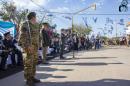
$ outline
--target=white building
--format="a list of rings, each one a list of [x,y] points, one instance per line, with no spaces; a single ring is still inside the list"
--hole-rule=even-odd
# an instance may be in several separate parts
[[[126,34],[129,35],[130,35],[130,22],[127,23],[127,27]]]
[[[129,47],[130,43],[130,22],[128,22],[127,25],[126,36],[127,34],[126,38],[127,36],[127,44]]]

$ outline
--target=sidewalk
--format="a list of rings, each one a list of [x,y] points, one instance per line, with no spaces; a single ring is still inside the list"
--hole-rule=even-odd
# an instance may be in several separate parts
[[[37,68],[37,78],[38,78],[43,82],[36,85],[37,86],[130,86],[130,48],[122,47],[112,47],[114,48],[109,47],[111,48],[102,49],[98,51],[81,51],[77,53],[77,52],[75,53],[76,57],[76,59],[59,60],[58,58],[55,59],[51,61],[49,65],[39,65]],[[14,75],[1,80],[0,81],[0,86],[26,86],[24,81],[23,72],[21,72]],[[70,53],[66,55],[68,59],[72,57],[72,54]]]

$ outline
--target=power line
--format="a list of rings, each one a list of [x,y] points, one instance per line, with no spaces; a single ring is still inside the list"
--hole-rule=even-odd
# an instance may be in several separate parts
[[[83,14],[76,14],[79,15],[130,15],[129,13],[127,14],[114,13],[89,13],[91,14],[85,13],[81,13]],[[48,13],[56,14],[60,14],[73,15],[73,13],[69,13],[57,12],[46,12]],[[41,12],[45,12],[45,11],[34,10],[34,11]]]
[[[41,8],[44,9],[45,12],[49,12],[49,11],[45,9],[45,8],[40,5],[36,3],[32,0],[30,0],[32,3]]]
[[[109,13],[104,14],[106,13],[102,14],[104,13],[96,14],[87,14],[83,13],[85,14],[78,14],[81,15],[130,15],[130,14],[117,14],[119,13],[115,14],[114,13],[112,14],[113,13],[109,14]]]
[[[79,15],[130,15],[130,14],[125,14],[113,13],[93,13],[89,14],[83,13],[81,14],[76,14]],[[62,14],[73,15],[73,13],[69,13],[57,12],[48,12],[46,13],[58,14]],[[39,12],[46,12],[44,11],[40,11],[36,10]]]
[[[75,13],[65,12],[67,13],[63,12],[51,12],[46,9],[40,5],[36,3],[32,0],[30,0],[30,1],[39,7],[45,10],[43,11],[36,10],[34,11],[43,12],[55,14],[60,14],[73,15]],[[95,13],[97,14],[93,13],[89,14],[85,13],[80,13],[82,14],[76,14],[79,15],[116,15],[114,16],[119,15],[130,15],[128,12],[128,14],[124,14],[114,13],[98,13],[100,14]]]

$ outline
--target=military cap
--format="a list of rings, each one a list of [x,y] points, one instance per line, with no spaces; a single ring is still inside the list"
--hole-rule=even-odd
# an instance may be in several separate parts
[[[5,36],[10,35],[10,32],[7,32],[3,35]]]
[[[36,17],[36,13],[34,12],[30,12],[27,17],[28,19],[29,20],[30,20],[34,17]]]
[[[41,24],[49,26],[49,23],[45,22]]]

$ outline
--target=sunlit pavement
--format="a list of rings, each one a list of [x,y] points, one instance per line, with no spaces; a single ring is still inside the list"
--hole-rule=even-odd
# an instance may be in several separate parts
[[[117,46],[118,47],[107,47],[107,48],[96,51],[85,51],[75,52],[75,59],[70,59],[72,56],[71,52],[67,55],[66,55],[68,59],[67,59],[65,60],[59,60],[59,58],[57,58],[51,61],[49,65],[39,65],[37,69],[37,78],[41,79],[42,83],[36,84],[36,86],[130,86],[130,48]],[[0,81],[0,86],[26,86],[25,83],[23,76],[23,72],[21,72],[16,74],[1,80]]]

